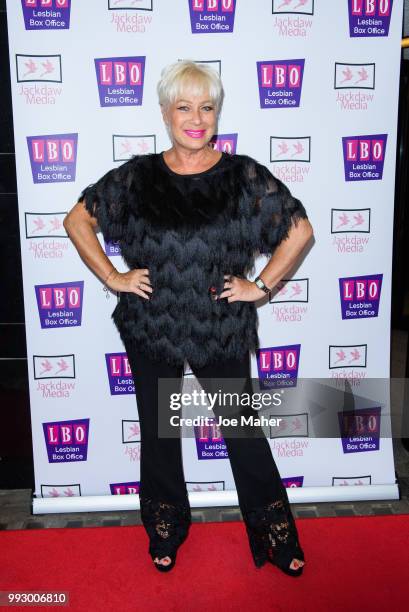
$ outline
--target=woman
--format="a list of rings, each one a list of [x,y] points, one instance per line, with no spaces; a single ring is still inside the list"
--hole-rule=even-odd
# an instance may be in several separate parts
[[[167,572],[174,566],[178,547],[187,537],[191,516],[183,469],[180,439],[158,436],[158,382],[160,378],[181,379],[185,358],[206,392],[212,377],[243,377],[251,393],[250,352],[259,348],[256,302],[265,296],[293,266],[312,234],[312,229],[303,206],[280,180],[250,157],[217,152],[209,143],[216,132],[224,94],[219,76],[207,66],[181,60],[163,70],[158,86],[159,104],[173,146],[163,153],[138,156],[110,171],[95,184],[85,189],[63,223],[83,260],[110,289],[120,293],[119,302],[112,315],[126,349],[134,379],[141,432],[141,459],[140,492],[141,518],[149,537],[149,552],[158,570]],[[302,572],[304,560],[287,496],[264,433],[256,437],[247,425],[230,438],[222,428],[254,562],[258,568],[270,561],[289,575],[298,576]],[[120,274],[106,256],[95,235],[98,225],[107,241],[118,241],[129,271]],[[270,255],[273,254],[255,282],[246,278],[257,252]],[[223,406],[215,405],[216,416],[225,414]]]

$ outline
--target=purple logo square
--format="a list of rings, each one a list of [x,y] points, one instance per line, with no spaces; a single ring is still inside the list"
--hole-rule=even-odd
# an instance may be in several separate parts
[[[145,65],[146,56],[140,56],[136,57],[128,57],[100,58],[94,59],[101,107],[124,106],[137,106],[142,105],[143,96]]]
[[[108,378],[109,382],[111,395],[127,395],[135,393],[134,381],[128,358],[126,352],[121,352],[119,353],[109,353],[105,354]]]
[[[76,174],[76,164],[77,158],[78,136],[77,132],[70,134],[59,134],[53,135],[31,136],[27,137],[27,142],[31,166],[33,180],[34,184],[75,182]]]
[[[300,105],[304,67],[305,59],[292,59],[290,60],[277,60],[257,61],[257,68],[260,103],[260,108],[293,108],[301,106]]]
[[[339,278],[339,286],[340,294],[342,319],[346,319],[369,318],[378,316],[379,304],[381,293],[383,274],[365,275],[364,276]]]
[[[140,486],[140,481],[128,481],[130,482],[115,483],[111,483],[110,486],[111,495],[139,494]]]
[[[380,425],[381,419],[381,407],[374,407],[356,410],[338,412],[338,417],[343,450],[344,453],[365,452],[379,450]]]
[[[191,33],[196,34],[221,33],[232,33],[234,29],[234,24],[236,4],[236,0],[188,0],[190,13],[191,27]]]
[[[256,350],[258,373],[260,384],[260,388],[265,389],[288,387],[295,387],[297,384],[297,379],[301,344],[262,348]]]
[[[82,309],[84,285],[84,281],[75,281],[75,282],[41,285],[36,285],[35,290],[40,320],[41,328],[46,329],[61,327],[67,327],[80,326],[82,318]]]
[[[231,154],[236,154],[237,149],[237,145],[238,133],[232,133],[230,134],[215,134],[210,141],[214,149],[218,151],[225,152]]]
[[[295,477],[290,477],[282,478],[282,482],[285,487],[288,488],[293,488],[302,487],[303,485],[304,476],[293,476]]]
[[[222,436],[220,426],[218,426],[215,418],[211,417],[206,417],[206,424],[194,426],[196,445],[198,460],[223,459],[229,458],[228,457],[227,447]]]
[[[376,135],[367,135],[343,137],[342,139],[344,162],[345,181],[381,180],[383,175],[383,171],[387,140],[387,134],[378,134]]]
[[[63,421],[49,422],[43,423],[43,428],[49,463],[61,463],[87,460],[87,456],[89,432],[89,424],[90,418],[79,419]]]
[[[21,0],[22,7],[25,25],[25,30],[56,30],[69,29],[70,23],[70,18],[71,0]]]
[[[107,256],[120,256],[121,254],[121,250],[118,242],[116,241],[112,241],[110,242],[104,241],[105,248],[105,252]]]
[[[349,23],[350,33],[350,37],[383,37],[388,36],[391,15],[393,4],[393,0],[348,0]]]

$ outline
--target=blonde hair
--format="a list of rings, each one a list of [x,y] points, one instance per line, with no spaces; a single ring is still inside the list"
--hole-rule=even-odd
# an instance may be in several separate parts
[[[224,97],[224,92],[222,83],[219,75],[216,71],[204,64],[196,63],[190,60],[182,60],[166,66],[162,71],[160,80],[157,86],[157,91],[160,105],[165,108],[170,104],[176,101],[182,94],[201,95],[208,94],[212,102],[216,107],[218,115],[220,113]]]

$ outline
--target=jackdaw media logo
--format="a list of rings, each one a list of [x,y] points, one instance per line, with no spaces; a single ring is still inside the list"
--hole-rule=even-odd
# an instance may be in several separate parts
[[[148,135],[117,135],[113,134],[113,161],[117,162],[126,161],[137,155],[143,155],[156,153],[156,135],[152,134]]]

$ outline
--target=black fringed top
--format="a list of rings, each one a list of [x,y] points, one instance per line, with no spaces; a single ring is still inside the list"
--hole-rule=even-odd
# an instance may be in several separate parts
[[[308,217],[305,208],[298,199],[292,196],[288,188],[265,167],[248,156],[223,153],[219,161],[207,171],[183,176],[174,172],[166,165],[162,153],[136,156],[120,166],[111,170],[96,183],[86,188],[80,196],[90,214],[95,216],[106,241],[118,241],[124,261],[131,268],[148,268],[153,291],[148,299],[133,293],[122,293],[112,316],[123,342],[132,341],[137,349],[148,354],[153,361],[164,360],[173,365],[183,365],[185,358],[191,367],[198,368],[222,358],[242,358],[245,351],[254,351],[259,347],[257,310],[254,302],[214,300],[209,288],[215,287],[219,295],[223,290],[225,273],[244,278],[253,271],[255,256],[259,253],[270,256],[278,244],[287,237],[292,221]]]

